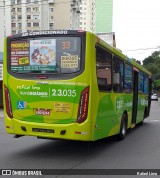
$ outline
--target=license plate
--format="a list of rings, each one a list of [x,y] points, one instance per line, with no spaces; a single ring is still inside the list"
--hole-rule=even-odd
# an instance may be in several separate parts
[[[39,132],[50,133],[54,133],[54,130],[53,129],[49,129],[37,128],[32,128],[32,131],[35,132]]]

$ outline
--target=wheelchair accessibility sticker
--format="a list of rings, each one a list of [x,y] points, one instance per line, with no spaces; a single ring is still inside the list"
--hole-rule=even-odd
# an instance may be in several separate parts
[[[17,103],[17,107],[18,109],[22,109],[26,108],[27,104],[27,103],[22,101],[18,101]]]

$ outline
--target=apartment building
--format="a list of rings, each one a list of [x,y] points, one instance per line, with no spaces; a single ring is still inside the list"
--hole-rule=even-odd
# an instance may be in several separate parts
[[[112,26],[113,8],[113,0],[82,0],[82,2],[80,6],[81,13],[80,14],[80,28],[86,30],[91,31],[95,33],[105,33],[112,32]]]
[[[6,31],[5,35],[9,35],[26,31],[41,30],[66,29],[79,29],[91,31],[97,33],[102,33],[111,32],[112,28],[113,0],[9,0],[11,1],[5,0],[5,27]]]
[[[79,29],[80,7],[81,0],[10,0],[12,1],[5,0],[5,21],[6,35],[24,32],[25,31],[45,30],[62,29]]]
[[[96,4],[96,0],[83,0],[81,1],[80,10],[80,23],[79,21],[80,25],[79,24],[80,29],[81,29],[89,31],[95,32],[95,26],[96,26],[95,22],[96,12],[95,14],[96,9],[95,4]]]

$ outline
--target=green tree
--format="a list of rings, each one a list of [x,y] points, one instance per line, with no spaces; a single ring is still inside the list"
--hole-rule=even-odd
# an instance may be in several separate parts
[[[154,52],[153,52],[151,56],[148,57],[143,60],[143,66],[145,66],[152,74],[156,74],[160,72],[160,51],[156,51]]]
[[[159,79],[155,81],[155,85],[158,91],[160,91],[160,79]]]
[[[151,72],[153,76],[153,79],[155,83],[156,88],[160,91],[160,51],[156,51],[154,52],[153,52],[151,56],[148,57],[143,60],[143,66]]]
[[[131,59],[133,60],[139,64],[141,65],[141,61],[137,60],[134,58]]]
[[[145,66],[144,64],[145,68],[146,68],[153,74],[154,74],[158,73],[158,69],[156,64],[154,63],[149,63],[149,64]]]

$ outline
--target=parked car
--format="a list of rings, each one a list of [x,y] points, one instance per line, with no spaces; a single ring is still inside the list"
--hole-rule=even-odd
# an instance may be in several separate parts
[[[152,93],[151,96],[151,100],[157,100],[158,102],[158,95],[156,93]]]

